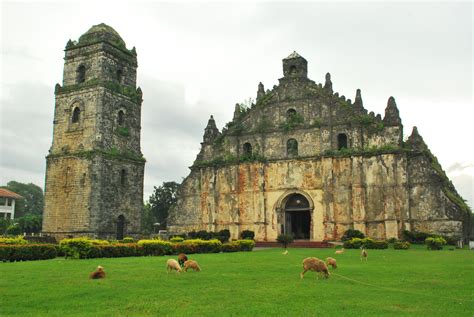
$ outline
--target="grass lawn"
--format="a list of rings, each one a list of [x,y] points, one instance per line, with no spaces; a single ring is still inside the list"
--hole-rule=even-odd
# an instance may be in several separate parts
[[[21,316],[217,316],[428,316],[474,316],[474,251],[464,250],[427,251],[423,248],[414,248],[410,250],[369,250],[368,262],[360,262],[358,250],[347,250],[343,255],[334,255],[334,249],[289,249],[289,255],[282,255],[282,249],[267,249],[250,252],[190,255],[191,259],[198,260],[203,272],[166,273],[165,264],[168,257],[147,257],[77,260],[59,258],[52,260],[12,263],[0,263],[0,316],[16,315]],[[309,256],[324,258],[331,255],[337,259],[339,267],[329,279],[316,279],[315,272],[308,272],[302,281],[298,275],[302,270],[302,260]],[[108,276],[103,280],[89,280],[88,275],[98,264],[103,266]]]

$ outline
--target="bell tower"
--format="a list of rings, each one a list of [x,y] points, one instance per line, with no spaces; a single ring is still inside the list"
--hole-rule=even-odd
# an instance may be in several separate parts
[[[43,224],[43,233],[53,235],[59,238],[85,236],[119,239],[139,234],[143,201],[144,159],[141,152],[140,141],[142,93],[140,88],[136,86],[137,57],[135,48],[129,50],[120,35],[112,28],[104,24],[94,26],[81,36],[78,42],[69,40],[65,49],[63,80],[62,86],[56,83],[55,94],[55,109],[53,125],[53,142],[46,159],[45,206]]]

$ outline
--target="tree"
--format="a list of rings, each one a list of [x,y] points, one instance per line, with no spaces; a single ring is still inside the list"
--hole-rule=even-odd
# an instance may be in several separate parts
[[[24,215],[37,215],[39,216],[43,214],[44,200],[43,190],[38,186],[32,183],[27,184],[15,181],[11,181],[6,184],[8,185],[3,187],[20,195],[24,197],[24,199],[16,200],[15,205],[15,217],[20,217]]]
[[[165,229],[167,224],[168,212],[172,205],[175,204],[178,198],[178,190],[180,185],[173,181],[169,182],[165,182],[159,187],[154,186],[154,192],[150,197],[148,202],[151,208],[151,214],[153,217],[154,221],[160,223],[159,229]]]

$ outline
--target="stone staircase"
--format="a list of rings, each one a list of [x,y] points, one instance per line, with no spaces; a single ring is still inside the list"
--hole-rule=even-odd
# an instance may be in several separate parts
[[[299,240],[295,240],[295,241],[287,246],[290,248],[330,248],[333,246],[332,245],[325,241],[319,241]],[[256,241],[256,243],[255,247],[270,247],[281,248],[282,246],[281,244],[275,241]]]

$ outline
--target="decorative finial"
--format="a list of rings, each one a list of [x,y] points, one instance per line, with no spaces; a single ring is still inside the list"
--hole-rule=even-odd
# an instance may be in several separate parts
[[[383,120],[385,124],[390,125],[401,125],[401,119],[399,115],[399,111],[396,104],[394,97],[391,96],[388,100],[386,109],[385,110],[385,115]]]
[[[257,96],[256,101],[258,102],[261,98],[265,96],[265,94],[264,85],[260,82],[258,86]]]
[[[331,93],[333,93],[331,77],[330,73],[328,72],[326,75],[326,79],[325,83],[324,88],[330,92]]]

